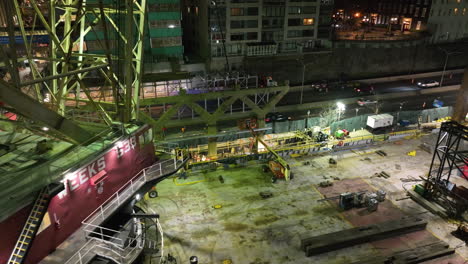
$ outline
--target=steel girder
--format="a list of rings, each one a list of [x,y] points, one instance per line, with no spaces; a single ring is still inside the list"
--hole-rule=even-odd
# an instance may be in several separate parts
[[[15,87],[0,79],[0,97],[2,101],[15,108],[18,113],[28,118],[35,120],[43,124],[47,127],[64,135],[73,143],[80,144],[88,142],[92,139],[92,135],[72,121],[45,107],[40,103],[29,96],[23,93]]]
[[[168,127],[177,123],[177,120],[170,120],[183,106],[187,106],[197,113],[200,119],[209,126],[214,126],[218,121],[251,116],[255,115],[260,119],[264,119],[265,115],[273,109],[276,105],[289,91],[289,86],[276,87],[252,89],[228,91],[205,93],[207,94],[183,94],[176,96],[148,99],[140,99],[140,106],[163,107],[165,111],[156,120],[143,112],[140,113],[140,119],[145,122],[152,124],[156,131],[160,131],[164,127]],[[250,98],[265,93],[269,93],[269,101],[262,105],[256,103]],[[235,103],[241,101],[243,109],[242,113],[232,113],[226,116],[226,111]],[[218,105],[214,111],[209,111],[206,105],[207,100],[218,100]],[[205,101],[205,108],[200,105],[201,101]],[[168,111],[165,110],[169,104]],[[189,121],[186,125],[190,125]]]
[[[101,122],[110,126],[114,121],[127,122],[138,117],[138,99],[142,76],[143,39],[145,24],[146,0],[120,0],[116,1],[98,0],[51,0],[44,4],[34,0],[30,0],[27,6],[15,0],[4,3],[17,20],[10,19],[7,28],[11,36],[9,45],[3,45],[0,54],[3,58],[2,62],[7,68],[11,77],[8,81],[8,88],[15,87],[18,91],[22,91],[39,102],[34,107],[46,108],[40,103],[47,103],[47,107],[63,117],[70,117],[67,109],[72,105],[79,108],[83,105],[80,94],[86,96],[86,108],[90,114],[99,118]],[[27,32],[36,28],[46,29],[50,40],[48,52],[37,55]],[[21,80],[18,73],[18,63],[25,60],[29,62],[31,73],[29,78]],[[24,43],[25,56],[19,56],[16,51],[15,37],[19,33]],[[98,74],[104,85],[91,85],[83,80],[93,74]],[[14,110],[21,114],[30,111],[30,105],[22,109],[23,105],[15,105]],[[113,107],[105,107],[101,105],[102,100],[95,97],[96,92],[103,94],[103,98]],[[89,36],[97,37],[94,49],[90,49]],[[33,19],[32,29],[24,23],[28,17]],[[105,95],[107,87],[111,87],[111,93]],[[69,95],[75,93],[75,98]],[[39,60],[46,63],[38,63]],[[6,87],[4,82],[2,88]],[[47,112],[42,109],[38,111]]]

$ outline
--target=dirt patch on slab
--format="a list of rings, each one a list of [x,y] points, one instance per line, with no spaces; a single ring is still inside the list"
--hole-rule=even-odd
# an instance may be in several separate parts
[[[272,223],[280,219],[278,216],[274,215],[264,215],[266,216],[256,218],[254,221],[254,224],[257,225],[263,225],[267,224]]]
[[[215,231],[211,229],[207,228],[201,230],[193,232],[191,236],[194,238],[200,238],[210,236],[218,235],[218,232]]]
[[[248,226],[244,224],[236,223],[229,223],[229,222],[224,224],[224,229],[227,231],[231,231],[235,232],[242,231],[248,228]]]

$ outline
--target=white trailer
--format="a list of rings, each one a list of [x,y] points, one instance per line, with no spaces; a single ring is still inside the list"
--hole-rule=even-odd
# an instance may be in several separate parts
[[[392,115],[388,114],[378,114],[380,115],[376,115],[368,116],[366,125],[373,130],[387,127],[392,126],[394,117]]]

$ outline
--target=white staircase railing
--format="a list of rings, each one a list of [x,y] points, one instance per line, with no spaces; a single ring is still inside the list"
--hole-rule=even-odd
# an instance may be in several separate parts
[[[176,158],[156,163],[151,166],[144,169],[126,183],[116,192],[86,218],[82,222],[84,234],[88,240],[83,247],[78,250],[66,263],[69,264],[84,264],[90,261],[94,256],[99,255],[111,259],[117,263],[125,264],[134,261],[144,247],[144,236],[142,231],[136,238],[123,238],[119,236],[122,232],[99,226],[101,224],[140,189],[146,182],[158,179],[166,175],[175,171],[187,161],[188,157],[183,155]]]

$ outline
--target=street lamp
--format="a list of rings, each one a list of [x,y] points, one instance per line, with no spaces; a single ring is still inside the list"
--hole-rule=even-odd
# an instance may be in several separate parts
[[[402,110],[403,106],[405,102],[401,102],[399,107],[399,111],[397,113],[397,122],[399,122],[400,117],[400,113]]]
[[[446,69],[446,67],[448,63],[449,56],[455,54],[459,54],[463,52],[450,52],[445,49],[439,47],[439,49],[443,51],[446,55],[445,63],[444,66],[443,71],[440,82],[439,87],[442,87],[445,73]]]
[[[297,59],[298,62],[300,62],[303,68],[302,73],[302,78],[301,89],[300,100],[300,104],[304,103],[303,102],[303,93],[304,87],[305,71],[306,67],[312,63],[304,63],[304,62],[303,58],[302,60]]]
[[[341,103],[342,102],[337,102],[338,119],[339,120],[340,120],[341,114],[341,113],[345,111],[346,107],[345,104]]]

